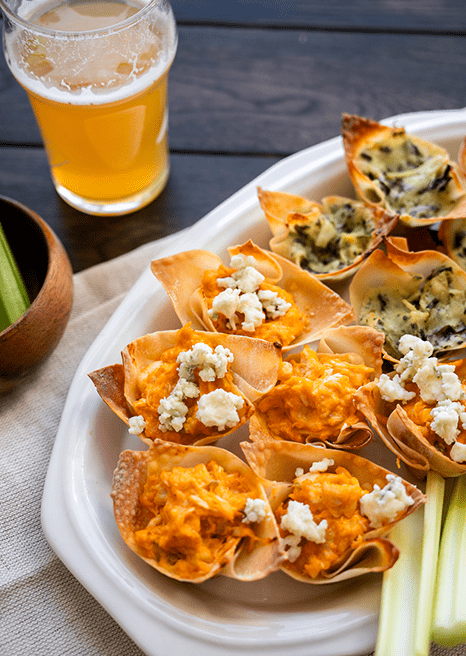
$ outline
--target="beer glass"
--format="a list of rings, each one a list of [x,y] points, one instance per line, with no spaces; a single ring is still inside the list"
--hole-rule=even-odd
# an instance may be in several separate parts
[[[167,136],[167,76],[177,48],[177,30],[171,6],[164,0],[0,0],[4,18],[3,43],[6,60],[15,78],[26,90],[40,128],[56,190],[66,202],[85,213],[99,215],[120,215],[137,210],[152,201],[163,189],[168,179],[169,167]]]

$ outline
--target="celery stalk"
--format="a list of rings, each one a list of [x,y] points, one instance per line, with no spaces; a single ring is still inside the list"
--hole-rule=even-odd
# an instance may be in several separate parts
[[[0,298],[0,332],[2,331],[10,325],[10,321],[3,304]]]
[[[421,572],[420,560],[418,556],[418,545],[422,539],[423,529],[423,509],[418,509],[393,528],[390,534],[390,538],[400,550],[400,556],[394,566],[383,574],[382,594],[379,618],[379,628],[376,648],[374,656],[405,656],[414,654],[415,633],[414,635],[416,606],[414,602],[418,597]]]
[[[444,478],[434,471],[430,470],[427,475],[426,492],[427,500],[424,508],[424,529],[423,533],[421,571],[419,589],[417,596],[417,605],[415,629],[415,656],[428,656],[430,651],[431,633],[435,592],[435,587],[441,528],[445,485]]]
[[[464,475],[456,479],[451,497],[448,506],[442,535],[436,582],[436,593],[433,622],[433,640],[438,644],[451,647],[466,641],[466,476]]]
[[[29,306],[29,299],[24,284],[3,230],[0,223],[0,331],[4,329],[16,321],[26,310]]]
[[[389,537],[400,550],[400,556],[394,567],[384,573],[379,623],[379,630],[375,656],[428,656],[430,647],[433,605],[435,590],[435,575],[440,537],[445,481],[438,473],[429,470],[427,477],[426,490],[427,501],[422,512],[418,511],[410,515],[394,527]],[[419,545],[422,541],[422,558],[419,558]]]

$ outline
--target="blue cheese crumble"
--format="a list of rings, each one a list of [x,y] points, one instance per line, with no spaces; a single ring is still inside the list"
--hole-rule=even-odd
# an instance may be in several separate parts
[[[237,395],[220,388],[209,393],[202,395],[198,402],[198,409],[195,416],[206,426],[216,426],[221,430],[235,426],[239,421],[239,416],[237,411],[243,407],[244,403],[243,398]]]
[[[430,343],[412,335],[404,335],[399,342],[399,350],[404,355],[395,368],[395,374],[392,378],[385,374],[381,375],[378,381],[378,387],[382,398],[389,402],[407,402],[416,396],[416,392],[406,390],[404,384],[411,381],[417,385],[421,399],[426,403],[435,404],[430,413],[433,420],[430,425],[432,431],[449,445],[453,445],[449,456],[456,462],[466,462],[466,446],[456,441],[460,431],[459,424],[466,431],[466,410],[462,402],[466,397],[460,380],[455,371],[454,365],[439,364],[437,357],[432,357],[433,347]]]
[[[180,377],[190,381],[194,381],[194,369],[198,369],[199,377],[205,382],[213,382],[217,378],[222,378],[226,375],[228,366],[233,360],[233,354],[229,349],[219,345],[213,350],[209,345],[202,343],[196,343],[190,350],[181,352],[178,356],[177,361],[180,365],[178,370]]]
[[[431,411],[431,415],[433,418],[431,425],[431,429],[444,440],[446,444],[451,445],[455,443],[460,432],[458,428],[458,423],[460,420],[464,429],[466,426],[466,411],[462,404],[447,399],[439,402]]]
[[[414,503],[412,497],[408,496],[404,485],[401,478],[393,474],[386,474],[387,484],[381,489],[379,485],[375,484],[372,492],[368,493],[361,497],[360,502],[361,513],[365,515],[370,521],[371,527],[378,528],[396,519],[399,514]]]
[[[177,432],[181,431],[186,420],[186,416],[188,412],[188,406],[184,403],[184,399],[189,398],[197,398],[200,393],[199,387],[195,383],[188,381],[184,378],[180,378],[168,397],[161,399],[158,409],[159,417],[159,427],[162,432],[166,432],[172,430]]]
[[[318,525],[315,521],[311,510],[308,505],[298,501],[290,500],[287,507],[287,512],[282,517],[280,526],[291,534],[282,539],[284,544],[290,548],[286,551],[288,561],[293,562],[300,556],[301,548],[299,544],[302,538],[320,544],[326,542],[326,530],[328,527],[328,522],[324,519]]]
[[[142,415],[136,415],[129,418],[129,422],[128,433],[135,435],[139,435],[143,433],[145,429],[146,423]]]
[[[189,398],[199,398],[196,416],[198,420],[206,426],[216,426],[221,430],[235,426],[239,421],[238,410],[244,406],[244,399],[240,396],[220,389],[201,395],[199,386],[195,382],[194,370],[197,370],[200,379],[205,382],[213,382],[217,379],[221,379],[226,375],[229,363],[233,362],[233,354],[228,348],[218,345],[214,350],[209,345],[202,343],[196,343],[192,348],[179,354],[177,359],[179,379],[170,394],[161,400],[158,407],[159,419],[159,427],[162,432],[173,431],[178,432],[182,430],[189,410],[185,400]]]
[[[299,483],[301,480],[306,479],[314,480],[318,474],[327,471],[330,466],[334,465],[334,460],[327,458],[323,458],[322,460],[314,462],[307,473],[305,473],[303,468],[297,468],[295,472],[295,477]]]
[[[254,257],[237,254],[231,258],[230,267],[236,269],[231,276],[217,279],[217,285],[226,288],[213,299],[212,308],[207,312],[211,319],[216,321],[221,313],[227,318],[227,328],[235,330],[239,321],[238,313],[244,315],[244,319],[241,323],[242,329],[247,332],[252,332],[267,319],[276,319],[285,315],[292,304],[286,301],[273,291],[258,289],[265,278],[256,268],[257,263]]]
[[[265,500],[258,498],[253,499],[248,497],[244,510],[245,516],[242,521],[244,523],[258,523],[262,522],[265,518],[267,514],[267,503]]]

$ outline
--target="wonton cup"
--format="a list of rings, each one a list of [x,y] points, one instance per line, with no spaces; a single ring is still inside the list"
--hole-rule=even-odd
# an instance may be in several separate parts
[[[319,338],[327,328],[350,323],[354,320],[354,312],[348,303],[313,276],[279,255],[268,252],[255,245],[251,240],[242,245],[228,248],[230,256],[240,254],[254,257],[259,271],[266,278],[264,282],[282,289],[293,296],[295,306],[303,316],[304,328],[290,343],[284,344],[275,336],[268,339],[281,345],[284,352],[299,345]],[[194,328],[217,333],[217,329],[208,313],[209,305],[201,283],[205,271],[210,270],[216,271],[224,263],[217,255],[203,250],[192,250],[151,262],[152,272],[161,283],[169,296],[176,312],[182,323],[191,322]],[[257,330],[242,334],[267,340],[268,326],[273,333],[274,319],[265,321]],[[283,319],[282,325],[289,327],[288,314]],[[295,312],[293,307],[287,312]]]
[[[392,128],[358,116],[344,114],[342,121],[342,134],[348,171],[358,196],[369,204],[379,206],[399,215],[401,221],[412,227],[433,224],[441,220],[466,217],[466,187],[457,164],[451,161],[446,150],[437,145],[406,133],[404,129],[399,127]],[[403,185],[406,177],[410,179],[404,190]],[[392,153],[399,148],[396,158]],[[414,199],[408,197],[412,191]],[[405,162],[401,162],[401,157],[406,158]]]
[[[443,245],[448,256],[452,259],[464,270],[466,270],[466,218],[464,219],[456,219],[442,222],[439,228],[438,235]]]
[[[458,153],[458,162],[460,170],[464,177],[465,175],[466,177],[466,137],[464,137],[460,145]]]
[[[458,263],[462,268],[466,270],[466,217],[449,221],[443,221],[440,226],[439,231],[439,237],[443,244],[448,255]],[[460,146],[458,157],[458,163],[464,179],[466,176],[466,138],[464,138]]]
[[[212,442],[234,431],[248,420],[253,411],[253,401],[275,384],[281,359],[280,351],[271,344],[263,340],[256,340],[241,336],[195,331],[187,325],[178,331],[162,331],[149,334],[132,341],[122,352],[123,364],[117,364],[105,367],[89,374],[98,392],[107,405],[129,426],[131,417],[145,414],[135,407],[141,395],[140,386],[145,378],[145,372],[161,364],[161,359],[168,355],[176,348],[186,351],[195,343],[201,342],[208,345],[213,349],[220,345],[230,350],[234,357],[230,371],[223,380],[231,392],[241,397],[244,402],[243,408],[238,410],[239,420],[236,425],[220,431],[218,426],[197,426],[197,432],[168,430],[164,432],[154,429],[154,434],[149,433],[146,420],[146,428],[138,436],[149,445],[156,439],[178,443],[200,445]],[[147,411],[154,422],[157,421],[158,398],[166,397],[175,386],[177,380],[164,381],[161,393],[157,394],[157,377],[151,388],[155,391],[154,401]],[[197,399],[186,399],[188,405],[191,401],[190,409],[193,415],[197,405]],[[205,383],[207,393],[216,387],[216,382]]]
[[[387,358],[395,362],[400,359],[398,344],[401,336],[407,333],[413,334],[431,342],[434,350],[433,354],[441,360],[448,358],[466,345],[466,305],[460,298],[466,298],[466,272],[447,256],[437,251],[407,251],[402,240],[395,238],[385,238],[386,254],[381,250],[374,251],[355,275],[349,287],[350,300],[360,324],[369,325],[385,333],[384,350]],[[406,302],[419,294],[424,294],[423,306],[409,308]],[[447,289],[438,282],[436,287],[432,281],[439,280],[445,276],[452,279]],[[366,318],[364,307],[371,299],[373,308],[367,311]],[[448,313],[450,308],[452,313],[454,307],[459,311],[458,317]],[[431,297],[430,307],[423,307]]]
[[[218,575],[222,575],[244,581],[258,580],[277,569],[283,557],[281,550],[277,526],[259,477],[239,458],[227,450],[209,446],[194,447],[166,443],[156,440],[146,452],[126,450],[122,453],[114,473],[112,492],[115,518],[122,537],[131,550],[159,572],[176,580],[199,583]],[[146,496],[142,497],[148,476],[157,481],[161,472],[172,473],[174,468],[193,468],[201,464],[206,465],[213,461],[229,474],[235,473],[240,474],[243,493],[265,502],[265,517],[259,521],[245,524],[242,520],[245,516],[241,508],[225,520],[221,514],[227,502],[209,510],[208,502],[220,504],[215,494],[210,494],[206,483],[204,499],[194,495],[189,499],[183,499],[183,491],[187,489],[187,471],[180,478],[180,487],[176,490],[181,499],[181,507],[177,512],[177,505],[170,511],[157,514],[164,524],[157,541],[149,532],[145,534],[150,521],[162,504],[154,489],[154,485],[150,485]],[[192,531],[184,530],[186,518],[180,517],[184,512],[193,516],[186,508],[190,503],[195,512],[203,514],[204,523],[199,526],[190,524]],[[209,549],[210,557],[192,557],[192,551],[196,546],[201,550],[205,545]],[[174,525],[163,522],[169,516]],[[224,514],[231,510],[229,505]],[[224,523],[217,521],[220,516]]]
[[[343,451],[319,448],[309,444],[300,444],[270,440],[268,436],[257,423],[251,420],[251,442],[240,443],[248,463],[257,474],[268,481],[265,486],[272,509],[275,513],[279,507],[288,497],[292,489],[297,469],[301,468],[305,475],[313,464],[327,458],[333,460],[334,464],[328,467],[328,472],[334,472],[337,467],[343,467],[358,480],[361,488],[370,492],[376,483],[381,489],[387,484],[386,475],[392,473],[357,455]],[[391,568],[398,558],[399,549],[385,537],[397,522],[402,520],[425,502],[425,496],[414,486],[403,480],[407,494],[412,497],[414,503],[406,508],[400,516],[378,528],[367,527],[357,547],[346,549],[328,569],[313,577],[298,572],[286,558],[280,567],[284,572],[295,579],[312,584],[323,584],[341,581],[372,572],[380,572]]]
[[[336,196],[325,197],[320,204],[295,195],[282,192],[268,191],[258,188],[259,201],[273,234],[269,244],[271,251],[290,260],[322,281],[332,281],[343,280],[354,274],[366,257],[380,244],[382,237],[390,233],[399,218],[381,208],[352,199]],[[325,233],[325,227],[338,212],[347,212],[350,207],[351,216],[360,216],[365,229],[358,230],[359,226],[351,225],[346,231],[342,225],[344,221],[340,218],[330,235]],[[293,233],[297,233],[294,241],[298,244],[305,243],[300,250],[306,251],[302,260],[298,252],[294,258],[292,252]],[[312,241],[302,233],[311,230],[314,234]],[[346,233],[345,243],[341,242],[343,232]],[[372,229],[367,228],[367,220],[372,223]]]
[[[466,463],[456,462],[436,448],[424,435],[420,427],[408,415],[401,402],[389,402],[383,399],[376,382],[372,382],[359,389],[354,400],[357,406],[378,433],[385,444],[395,455],[407,465],[412,473],[419,479],[424,479],[429,470],[434,470],[444,478],[455,477],[466,473]],[[439,442],[443,441],[439,437]]]
[[[373,434],[363,415],[354,405],[354,395],[360,386],[379,377],[382,370],[382,354],[383,334],[371,328],[360,326],[343,326],[327,331],[321,339],[315,353],[306,346],[299,353],[290,355],[282,368],[277,385],[256,401],[255,418],[274,439],[317,445],[346,450],[360,448],[371,441]],[[290,371],[292,363],[296,363],[294,371]],[[331,368],[334,360],[335,371]],[[303,371],[298,371],[301,363]]]

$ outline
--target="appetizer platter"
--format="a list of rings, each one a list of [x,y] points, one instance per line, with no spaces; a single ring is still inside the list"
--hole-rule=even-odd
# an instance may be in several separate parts
[[[73,380],[54,446],[43,495],[42,523],[48,542],[71,571],[149,656],[189,649],[195,654],[263,653],[290,656],[357,656],[375,648],[382,573],[394,566],[400,552],[388,537],[392,528],[425,503],[423,479],[430,467],[445,476],[458,476],[466,470],[463,444],[450,435],[442,449],[414,424],[425,410],[415,403],[413,360],[442,372],[449,409],[456,408],[450,360],[465,344],[464,325],[452,315],[431,320],[425,306],[451,292],[455,302],[466,291],[466,274],[461,267],[465,191],[461,190],[461,146],[466,133],[466,110],[401,115],[378,124],[355,117],[343,118],[343,135],[280,161],[158,252],[84,357]],[[210,500],[230,485],[244,491],[238,509],[224,503],[213,535],[224,531],[228,512],[236,517],[216,559],[205,552],[201,564],[183,561],[177,530],[153,510],[171,503],[175,518],[177,490],[190,489],[200,516]],[[428,228],[447,216],[441,235],[445,252],[458,254],[455,262],[436,250],[411,258],[405,236],[390,236],[396,225],[394,206],[407,230]],[[428,141],[429,163],[417,178],[380,162],[380,152],[401,152],[411,168],[423,168],[420,152]],[[340,524],[313,499],[319,485],[332,487],[345,510]],[[303,394],[317,394],[320,406],[331,406],[337,423],[297,412]],[[311,538],[301,527],[303,508],[311,508],[316,519]],[[319,547],[325,529],[335,535],[333,553]],[[309,371],[332,370],[329,384],[310,379]],[[415,187],[415,198],[400,202],[400,190]],[[395,367],[391,377],[382,373],[382,356]],[[420,275],[425,276],[434,291],[418,291]],[[154,535],[174,550],[152,549]],[[410,292],[401,302],[391,290],[403,287]],[[193,485],[193,472],[206,481],[203,491]],[[380,512],[386,494],[397,503]],[[396,400],[407,401],[408,416]],[[429,352],[424,347],[428,338],[435,343]],[[463,381],[463,365],[455,370]],[[400,315],[397,327],[391,317]]]

